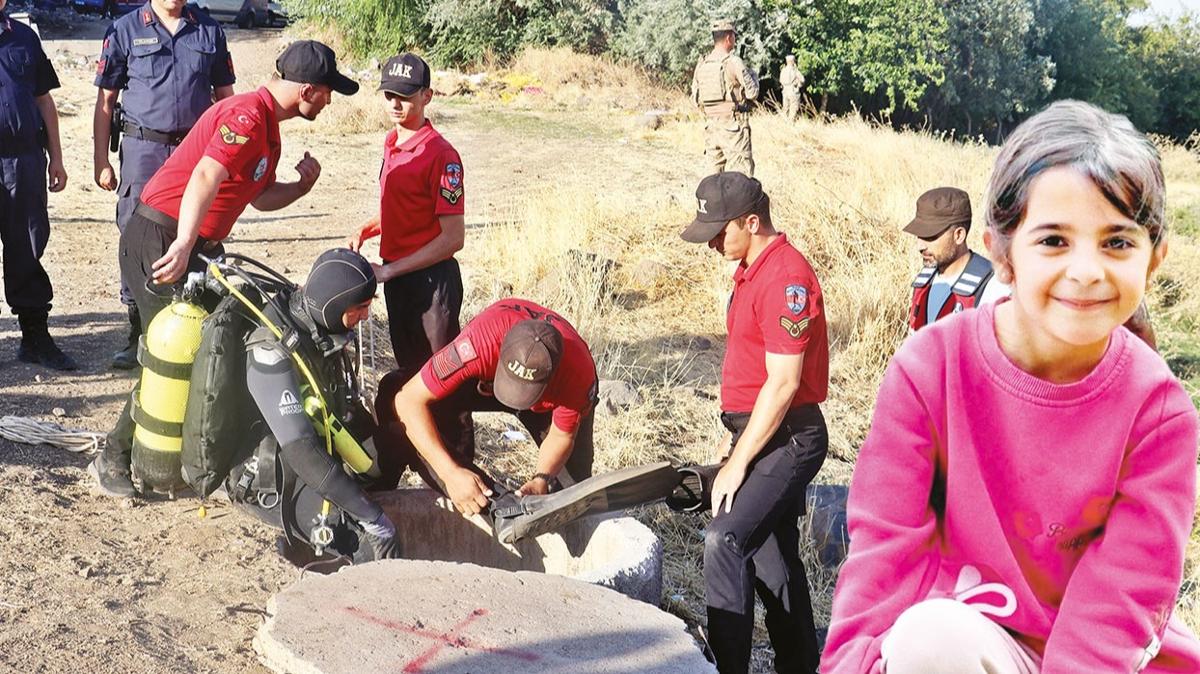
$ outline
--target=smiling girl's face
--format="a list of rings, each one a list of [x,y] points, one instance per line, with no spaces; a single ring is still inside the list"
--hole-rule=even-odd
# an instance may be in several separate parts
[[[1154,246],[1149,231],[1119,211],[1090,179],[1070,166],[1059,166],[1045,170],[1030,183],[1026,214],[1014,231],[1007,259],[1013,281],[1014,327],[1034,343],[1057,350],[1075,347],[1102,353],[1112,332],[1131,317],[1143,299],[1150,276],[1166,254],[1166,242]]]

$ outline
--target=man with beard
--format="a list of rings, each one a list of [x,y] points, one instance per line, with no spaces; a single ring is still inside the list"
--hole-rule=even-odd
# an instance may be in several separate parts
[[[911,332],[944,317],[1007,296],[1008,287],[994,279],[990,260],[970,250],[966,243],[972,216],[969,196],[965,191],[951,187],[939,187],[926,192],[917,199],[916,216],[903,230],[919,238],[918,248],[925,265],[912,282],[913,292],[908,321]]]
[[[321,165],[307,153],[296,166],[298,181],[278,181],[275,172],[281,156],[280,121],[300,117],[311,121],[331,102],[334,91],[347,96],[358,91],[357,83],[338,72],[333,50],[319,42],[304,40],[292,43],[276,60],[278,76],[257,90],[220,100],[202,115],[178,147],[147,184],[120,238],[119,257],[122,280],[133,294],[144,333],[154,316],[173,301],[170,287],[191,271],[201,271],[206,267],[201,255],[215,257],[224,251],[222,243],[247,205],[263,212],[285,208],[310,191],[320,175]],[[129,470],[134,426],[128,400],[103,452],[89,468],[104,494],[128,498],[135,493]]]

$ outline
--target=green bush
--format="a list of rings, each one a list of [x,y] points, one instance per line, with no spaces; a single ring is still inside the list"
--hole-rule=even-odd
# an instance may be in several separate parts
[[[713,19],[724,18],[732,20],[738,30],[738,53],[752,69],[765,74],[765,69],[782,61],[782,12],[765,14],[759,2],[752,0],[619,0],[618,11],[623,23],[614,41],[613,50],[617,56],[630,60],[655,73],[670,84],[685,85],[691,81],[692,72],[699,58],[712,49],[710,26]]]
[[[384,58],[421,44],[428,37],[425,22],[426,0],[339,0],[333,3],[326,0],[282,0],[288,11],[295,16],[309,19],[321,24],[332,25],[342,32],[348,48],[357,55]]]
[[[432,0],[425,18],[430,28],[429,54],[438,62],[458,65],[479,62],[490,56],[506,60],[525,46],[564,46],[583,53],[599,54],[608,51],[611,33],[616,22],[615,5],[607,0]]]

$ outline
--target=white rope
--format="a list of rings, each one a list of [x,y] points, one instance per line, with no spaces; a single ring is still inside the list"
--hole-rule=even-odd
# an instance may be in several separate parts
[[[103,447],[105,440],[104,434],[75,429],[68,429],[52,422],[41,421],[27,417],[5,416],[0,419],[0,437],[16,442],[27,444],[46,444],[78,453],[95,453]]]

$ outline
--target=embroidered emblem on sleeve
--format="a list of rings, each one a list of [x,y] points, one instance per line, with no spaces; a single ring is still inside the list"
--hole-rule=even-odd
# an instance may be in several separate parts
[[[237,134],[226,125],[222,125],[219,129],[220,134],[223,142],[229,145],[243,145],[247,143],[249,139],[247,136]]]
[[[809,324],[809,320],[807,317],[797,321],[793,321],[785,316],[780,316],[780,324],[792,339],[799,339],[805,332]]]
[[[807,305],[807,290],[804,286],[797,284],[789,284],[785,290],[785,297],[788,308],[793,314],[798,316],[803,312]]]
[[[463,195],[463,189],[462,185],[463,171],[461,164],[453,162],[446,164],[442,177],[439,193],[446,201],[452,205],[456,204],[460,200]]]
[[[461,369],[467,363],[478,357],[473,345],[468,338],[460,338],[436,353],[432,359],[432,369],[438,379],[444,381],[448,379]]]

